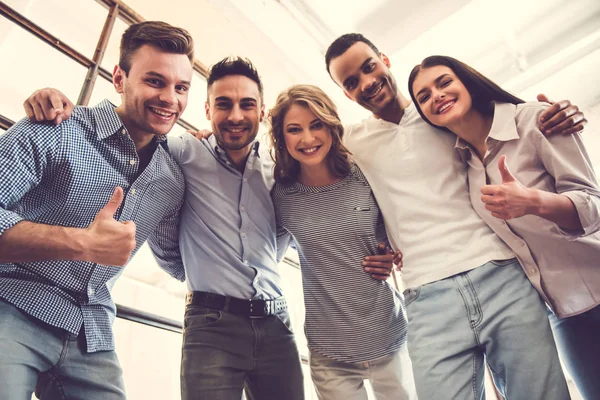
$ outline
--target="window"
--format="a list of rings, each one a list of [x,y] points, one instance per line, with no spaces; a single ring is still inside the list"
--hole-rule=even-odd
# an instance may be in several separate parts
[[[111,101],[115,105],[119,105],[121,102],[121,97],[116,91],[113,85],[112,81],[107,80],[102,77],[98,77],[95,83],[89,103],[90,106],[94,106],[101,102],[102,100],[107,99]]]
[[[121,36],[127,28],[128,24],[124,22],[121,18],[117,18],[112,31],[110,37],[108,44],[106,48],[104,57],[101,66],[112,73],[114,66],[118,64],[119,58],[119,53]]]
[[[5,0],[6,4],[33,22],[59,39],[67,41],[69,45],[91,59],[96,48],[108,11],[99,3],[95,1],[83,0]],[[44,58],[38,57],[38,61]]]
[[[0,59],[4,60],[0,65],[0,76],[6,78],[0,80],[0,113],[16,122],[25,116],[22,102],[36,90],[48,86],[58,88],[75,101],[78,97],[87,72],[86,68],[66,57],[48,45],[6,19],[0,17]],[[18,55],[18,62],[10,62]]]

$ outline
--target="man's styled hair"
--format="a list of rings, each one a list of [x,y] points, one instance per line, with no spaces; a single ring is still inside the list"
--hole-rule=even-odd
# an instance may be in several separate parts
[[[447,56],[434,55],[426,58],[419,64],[414,67],[409,76],[408,88],[410,96],[423,120],[436,128],[446,129],[435,125],[425,117],[417,100],[413,88],[414,82],[422,69],[438,66],[445,66],[451,69],[457,77],[463,84],[471,96],[472,102],[472,107],[476,109],[484,115],[490,115],[494,109],[494,102],[502,102],[516,104],[524,103],[523,100],[506,91],[500,87],[494,82],[470,66],[454,58]]]
[[[285,185],[290,185],[297,181],[300,171],[300,163],[290,155],[285,144],[284,131],[284,122],[285,116],[293,104],[298,104],[311,110],[328,129],[332,138],[332,145],[327,156],[328,167],[334,176],[343,178],[351,171],[350,153],[346,147],[342,144],[343,128],[334,103],[320,88],[312,85],[294,85],[280,93],[274,106],[269,113],[270,128],[269,132],[272,146],[271,155],[275,162],[274,171],[274,177],[276,181]]]
[[[362,42],[366,44],[374,51],[377,56],[381,57],[381,53],[377,47],[369,40],[360,33],[349,33],[341,36],[334,40],[328,48],[326,52],[325,59],[327,72],[330,74],[330,64],[333,59],[338,57],[345,53],[351,46],[358,42]]]
[[[135,51],[144,45],[148,44],[168,53],[178,54],[182,54],[187,56],[192,64],[194,61],[194,45],[193,38],[186,30],[161,21],[144,21],[144,22],[133,24],[127,28],[121,39],[119,66],[127,76],[131,68],[131,60]]]
[[[263,87],[261,79],[255,67],[249,59],[237,56],[231,56],[223,59],[217,63],[211,66],[209,72],[207,80],[207,93],[208,93],[213,83],[227,76],[238,75],[244,76],[255,82],[258,86],[261,103],[264,103],[263,98]]]

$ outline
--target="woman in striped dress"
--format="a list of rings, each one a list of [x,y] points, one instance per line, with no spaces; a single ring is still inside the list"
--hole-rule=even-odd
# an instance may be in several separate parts
[[[329,400],[368,399],[363,381],[368,378],[378,399],[416,399],[411,366],[406,347],[406,319],[400,293],[385,278],[365,273],[362,263],[365,256],[378,254],[378,243],[386,240],[386,233],[381,214],[369,184],[341,142],[343,130],[335,105],[323,91],[312,85],[294,85],[280,94],[270,114],[275,183],[272,194],[277,217],[279,235],[289,235],[299,253],[306,311],[305,330],[310,350],[311,375],[319,398]]]

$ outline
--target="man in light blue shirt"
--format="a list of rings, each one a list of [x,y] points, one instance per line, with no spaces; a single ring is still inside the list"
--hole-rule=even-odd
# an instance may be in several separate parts
[[[273,182],[271,164],[265,154],[259,154],[259,141],[249,144],[247,157],[239,169],[215,134],[202,142],[187,134],[169,141],[170,150],[185,174],[188,187],[180,225],[180,246],[185,267],[188,287],[192,291],[203,291],[245,299],[273,299],[282,295],[277,265],[274,210],[269,194]],[[168,262],[162,265],[168,268]]]
[[[211,122],[214,135],[201,141],[189,134],[169,141],[169,146],[186,177],[186,198],[180,223],[180,245],[189,289],[184,324],[181,381],[182,399],[240,399],[243,387],[251,399],[304,399],[300,360],[278,275],[274,208],[270,198],[273,181],[270,162],[258,151],[260,144],[255,140],[264,112],[262,83],[255,68],[248,60],[233,58],[223,60],[212,67],[208,79],[207,117]],[[160,265],[169,270],[169,263],[178,261],[163,259]]]

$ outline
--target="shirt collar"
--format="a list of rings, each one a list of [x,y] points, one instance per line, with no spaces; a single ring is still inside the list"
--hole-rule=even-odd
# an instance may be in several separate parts
[[[117,133],[123,134],[128,131],[115,110],[116,106],[106,99],[95,106],[91,108],[93,117],[94,117],[96,131],[99,139],[103,140]],[[166,135],[155,135],[153,141],[159,144],[168,152],[168,147],[166,137]]]
[[[109,100],[106,99],[91,109],[92,114],[95,122],[95,128],[99,139],[103,140],[113,135],[118,132],[122,132],[126,129],[115,110],[116,106],[112,104]]]
[[[516,123],[515,116],[516,105],[509,103],[498,103],[494,102],[494,115],[491,128],[488,137],[497,141],[507,142],[508,141],[519,139]],[[455,144],[455,148],[462,149],[468,149],[469,147],[468,143],[461,138],[457,137]]]
[[[412,101],[411,101],[409,105],[403,110],[403,114],[401,119],[398,124],[384,120],[385,119],[375,117],[375,115],[371,113],[368,118],[365,119],[366,123],[372,126],[384,126],[386,125],[390,127],[398,127],[404,125],[408,120],[412,118],[412,113],[418,113],[416,107]]]

